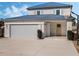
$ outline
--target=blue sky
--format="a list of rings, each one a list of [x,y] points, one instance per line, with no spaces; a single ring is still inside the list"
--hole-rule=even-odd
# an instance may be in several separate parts
[[[40,4],[45,3],[43,2],[0,2],[0,18],[6,18],[17,17],[25,15],[27,15],[27,9],[25,8],[29,8],[28,7]],[[73,5],[73,7],[72,11],[78,14],[79,14],[79,2],[60,2],[62,3],[69,4]]]

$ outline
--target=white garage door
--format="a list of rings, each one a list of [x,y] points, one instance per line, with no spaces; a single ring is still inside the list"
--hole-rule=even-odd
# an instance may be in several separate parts
[[[38,25],[11,25],[11,38],[15,38],[24,39],[36,39],[37,37],[37,33]]]

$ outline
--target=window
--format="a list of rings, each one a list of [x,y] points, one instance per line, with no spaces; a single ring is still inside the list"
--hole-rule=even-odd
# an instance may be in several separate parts
[[[61,27],[61,24],[57,24],[57,27]]]
[[[37,15],[40,15],[40,11],[37,11]]]
[[[56,15],[60,15],[60,10],[56,10]]]

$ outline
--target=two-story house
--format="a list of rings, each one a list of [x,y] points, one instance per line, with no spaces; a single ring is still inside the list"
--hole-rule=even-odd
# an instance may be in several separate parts
[[[42,30],[43,34],[44,37],[49,36],[59,36],[57,35],[66,36],[67,34],[67,30],[72,30],[72,17],[70,17],[71,15],[72,5],[64,4],[53,2],[48,2],[50,3],[46,3],[34,6],[27,8],[28,12],[28,15],[19,17],[9,18],[5,19],[5,31],[4,35],[5,37],[14,38],[19,38],[20,40],[20,38],[24,39],[22,38],[27,39],[36,39],[37,37],[37,31],[38,29]]]

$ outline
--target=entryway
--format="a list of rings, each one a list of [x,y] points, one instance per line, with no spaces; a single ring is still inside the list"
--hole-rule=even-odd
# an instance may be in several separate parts
[[[56,27],[56,34],[57,36],[61,36],[61,24],[57,24]]]
[[[53,36],[65,36],[66,34],[66,30],[67,32],[66,27],[66,23],[64,22],[51,22],[50,25],[50,35]]]

